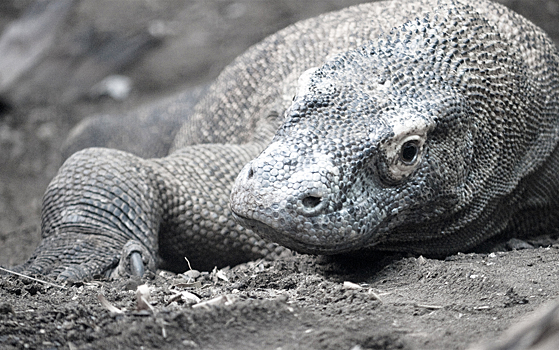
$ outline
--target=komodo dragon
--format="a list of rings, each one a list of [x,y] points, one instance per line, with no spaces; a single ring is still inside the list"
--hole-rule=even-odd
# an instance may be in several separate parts
[[[439,256],[469,249],[497,235],[520,237],[553,229],[559,225],[559,159],[557,151],[559,107],[558,52],[548,37],[535,25],[499,4],[484,0],[399,0],[360,5],[296,23],[255,45],[226,68],[201,99],[175,137],[171,153],[163,158],[144,159],[115,149],[91,148],[77,152],[65,162],[45,193],[42,216],[43,241],[20,271],[52,275],[62,279],[82,279],[98,274],[141,273],[142,263],[151,271],[164,262],[179,269],[186,258],[198,269],[234,264],[279,252],[277,247],[263,238],[304,253],[333,254],[363,249],[396,250]],[[161,113],[171,113],[182,104],[180,98]]]

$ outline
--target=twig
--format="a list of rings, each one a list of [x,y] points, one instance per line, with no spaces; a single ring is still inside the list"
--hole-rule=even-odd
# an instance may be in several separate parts
[[[114,314],[120,314],[124,313],[124,311],[118,308],[113,305],[107,300],[103,294],[99,293],[97,296],[98,300],[101,304],[104,307],[110,312]]]
[[[22,277],[38,282],[62,289],[66,289],[66,287],[54,284],[50,282],[34,278],[17,272],[13,271],[0,267],[0,270],[5,272],[9,273]]]
[[[432,310],[436,310],[444,308],[442,307],[444,306],[437,305],[419,304],[417,304],[416,302],[415,307],[428,309]]]
[[[188,259],[189,258],[184,257],[184,258],[186,261],[188,265],[190,271],[191,269],[192,271],[192,268]]]

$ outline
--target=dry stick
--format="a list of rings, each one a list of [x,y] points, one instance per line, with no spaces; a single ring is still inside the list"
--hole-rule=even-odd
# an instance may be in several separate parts
[[[184,257],[184,258],[186,261],[190,270],[192,270],[192,268],[188,259],[189,258]]]
[[[13,271],[0,267],[0,270],[5,272],[9,273],[22,277],[38,282],[42,283],[55,287],[63,289],[66,289],[66,287],[54,284],[50,282],[34,278],[17,272]]]

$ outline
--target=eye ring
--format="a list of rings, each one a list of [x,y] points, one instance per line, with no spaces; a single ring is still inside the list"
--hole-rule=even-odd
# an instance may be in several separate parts
[[[409,140],[402,145],[399,153],[399,157],[402,162],[406,165],[413,165],[417,161],[420,151],[420,146],[417,140]]]
[[[425,148],[426,134],[411,133],[407,133],[391,140],[385,144],[380,146],[381,149],[384,149],[385,153],[381,153],[381,157],[377,165],[380,175],[386,183],[391,184],[397,183],[413,175],[423,158],[426,152]]]

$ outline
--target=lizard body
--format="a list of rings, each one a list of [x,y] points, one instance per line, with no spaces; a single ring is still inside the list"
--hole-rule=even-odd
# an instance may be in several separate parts
[[[92,148],[79,151],[67,160],[45,193],[42,218],[43,241],[28,262],[19,270],[79,280],[99,273],[130,274],[129,256],[135,251],[149,270],[163,265],[180,271],[185,255],[200,270],[276,254],[281,250],[260,236],[302,252],[332,254],[368,248],[443,255],[466,250],[497,235],[509,232],[521,236],[557,227],[559,190],[557,141],[559,110],[558,52],[548,37],[529,21],[502,6],[489,1],[413,0],[364,4],[299,22],[263,40],[228,66],[189,113],[183,96],[147,113],[189,114],[177,133],[166,157],[146,159],[119,150]]]

